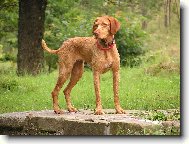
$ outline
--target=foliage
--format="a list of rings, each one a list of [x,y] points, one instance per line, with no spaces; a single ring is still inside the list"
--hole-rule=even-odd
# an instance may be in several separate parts
[[[1,76],[0,87],[0,88],[4,90],[5,91],[13,91],[13,90],[18,88],[18,82],[16,80],[7,78],[2,78]]]
[[[133,114],[136,116],[138,116],[142,118],[147,119],[154,121],[176,121],[180,120],[180,110],[178,109],[169,109],[171,110],[167,109],[169,110],[154,110],[146,111],[142,111],[139,113]]]
[[[93,22],[96,17],[103,15],[110,15],[116,17],[121,23],[121,27],[120,31],[116,35],[116,42],[121,59],[121,63],[123,66],[132,67],[138,66],[145,62],[144,56],[149,50],[153,51],[165,43],[168,45],[166,37],[170,36],[174,33],[179,30],[178,23],[179,18],[180,14],[178,10],[179,2],[177,1],[172,2],[171,9],[171,18],[172,22],[169,28],[164,28],[164,10],[164,2],[157,0],[137,0],[133,1],[129,0],[73,0],[70,1],[66,0],[48,0],[48,3],[46,11],[45,31],[44,38],[47,42],[50,48],[55,49],[59,48],[62,42],[69,38],[77,36],[91,36]],[[2,49],[0,57],[0,61],[12,61],[16,62],[17,47],[18,15],[18,0],[2,0],[0,3],[1,4],[0,17],[0,48]],[[45,59],[48,71],[50,72],[57,67],[56,63],[58,58],[56,56],[45,53]],[[163,66],[159,63],[156,63],[148,68],[148,72],[161,71],[158,67]],[[160,32],[165,35],[165,38],[162,38],[162,42],[157,38],[161,36]],[[143,29],[143,22],[147,23],[146,29]],[[175,41],[178,41],[178,35],[175,35],[176,38]],[[175,65],[175,64],[170,63],[171,67]],[[151,42],[147,40],[151,38]],[[176,65],[176,69],[180,68]],[[167,63],[169,64],[169,60]]]
[[[121,27],[120,31],[116,34],[116,37],[119,54],[120,54],[121,62],[122,65],[131,67],[140,65],[141,63],[141,59],[139,56],[143,54],[144,54],[145,50],[143,46],[144,40],[146,36],[146,32],[141,29],[140,20],[139,18],[133,17],[119,16],[119,20],[121,23]]]
[[[16,57],[13,53],[9,52],[4,53],[0,58],[0,61],[4,62],[9,61],[17,62],[16,61]]]
[[[148,119],[155,121],[156,120],[161,121],[159,120],[164,121],[168,120],[167,119],[166,115],[162,112],[156,112],[151,115],[149,115]]]
[[[16,37],[18,29],[17,27],[18,25],[18,1],[16,0],[1,0],[0,5],[0,32],[1,30],[0,37],[0,44],[1,44],[3,48],[4,58],[0,60],[6,61],[4,60],[15,60],[15,55],[11,52],[13,52],[16,47],[17,49],[17,39]]]

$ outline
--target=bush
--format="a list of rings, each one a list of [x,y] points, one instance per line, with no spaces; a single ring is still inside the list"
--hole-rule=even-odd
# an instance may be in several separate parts
[[[127,66],[132,67],[137,66],[141,64],[142,60],[140,57],[141,54],[142,56],[145,52],[144,46],[143,43],[144,38],[146,38],[146,32],[141,29],[141,25],[139,19],[133,18],[127,18],[123,16],[122,16],[117,19],[119,20],[121,24],[121,28],[116,35],[116,41],[117,45],[121,60],[121,64],[124,66]]]
[[[11,61],[16,62],[16,57],[12,54],[5,53],[0,59],[0,61],[6,62],[7,61]]]
[[[18,86],[19,86],[17,81],[13,79],[7,78],[3,78],[1,77],[0,85],[0,89],[2,89],[6,91],[12,91],[18,88]]]

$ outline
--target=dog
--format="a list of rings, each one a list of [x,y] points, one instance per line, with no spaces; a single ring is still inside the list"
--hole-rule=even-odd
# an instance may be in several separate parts
[[[53,106],[54,112],[57,114],[61,114],[64,112],[59,108],[58,98],[58,94],[66,80],[70,77],[70,80],[67,86],[64,90],[64,93],[68,111],[71,112],[76,112],[77,110],[71,103],[70,94],[72,89],[77,83],[82,76],[84,69],[84,62],[88,63],[91,67],[93,72],[94,86],[96,98],[96,105],[95,114],[100,115],[104,114],[102,107],[100,92],[100,74],[107,72],[109,70],[111,70],[113,74],[113,81],[114,101],[116,113],[120,114],[124,114],[126,112],[121,108],[118,94],[119,88],[119,79],[120,61],[120,57],[116,45],[115,41],[114,36],[120,28],[120,24],[116,18],[109,16],[104,16],[100,17],[97,17],[93,25],[93,37],[79,37],[71,38],[67,40],[63,43],[59,49],[55,50],[48,48],[44,40],[42,40],[42,48],[48,52],[52,54],[57,54],[59,59],[58,61],[59,65],[59,74],[57,82],[55,87],[52,92]]]

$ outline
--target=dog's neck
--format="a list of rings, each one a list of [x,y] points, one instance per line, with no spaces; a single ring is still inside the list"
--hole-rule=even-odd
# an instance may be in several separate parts
[[[114,36],[108,36],[107,38],[103,39],[98,39],[99,44],[104,48],[107,48],[113,45],[114,45],[115,41]]]

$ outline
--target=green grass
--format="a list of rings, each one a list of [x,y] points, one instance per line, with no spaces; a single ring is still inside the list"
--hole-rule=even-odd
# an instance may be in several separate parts
[[[140,67],[141,68],[121,68],[120,75],[120,98],[121,104],[124,109],[140,109],[144,110],[165,109],[178,109],[180,106],[180,74],[172,73],[164,75],[153,76],[146,74],[144,68]],[[52,105],[51,92],[55,85],[58,75],[57,70],[50,74],[42,74],[38,76],[34,77],[33,76],[17,77],[14,72],[2,72],[1,68],[0,81],[0,113],[4,113],[16,111],[24,111],[35,110],[52,109]],[[95,109],[95,97],[94,93],[92,72],[90,70],[86,70],[84,73],[82,78],[74,88],[71,94],[73,104],[76,108],[83,109]],[[113,99],[112,76],[112,72],[105,73],[101,77],[101,93],[103,108],[114,108]],[[61,108],[66,109],[66,106],[62,89],[59,96],[60,104]]]

